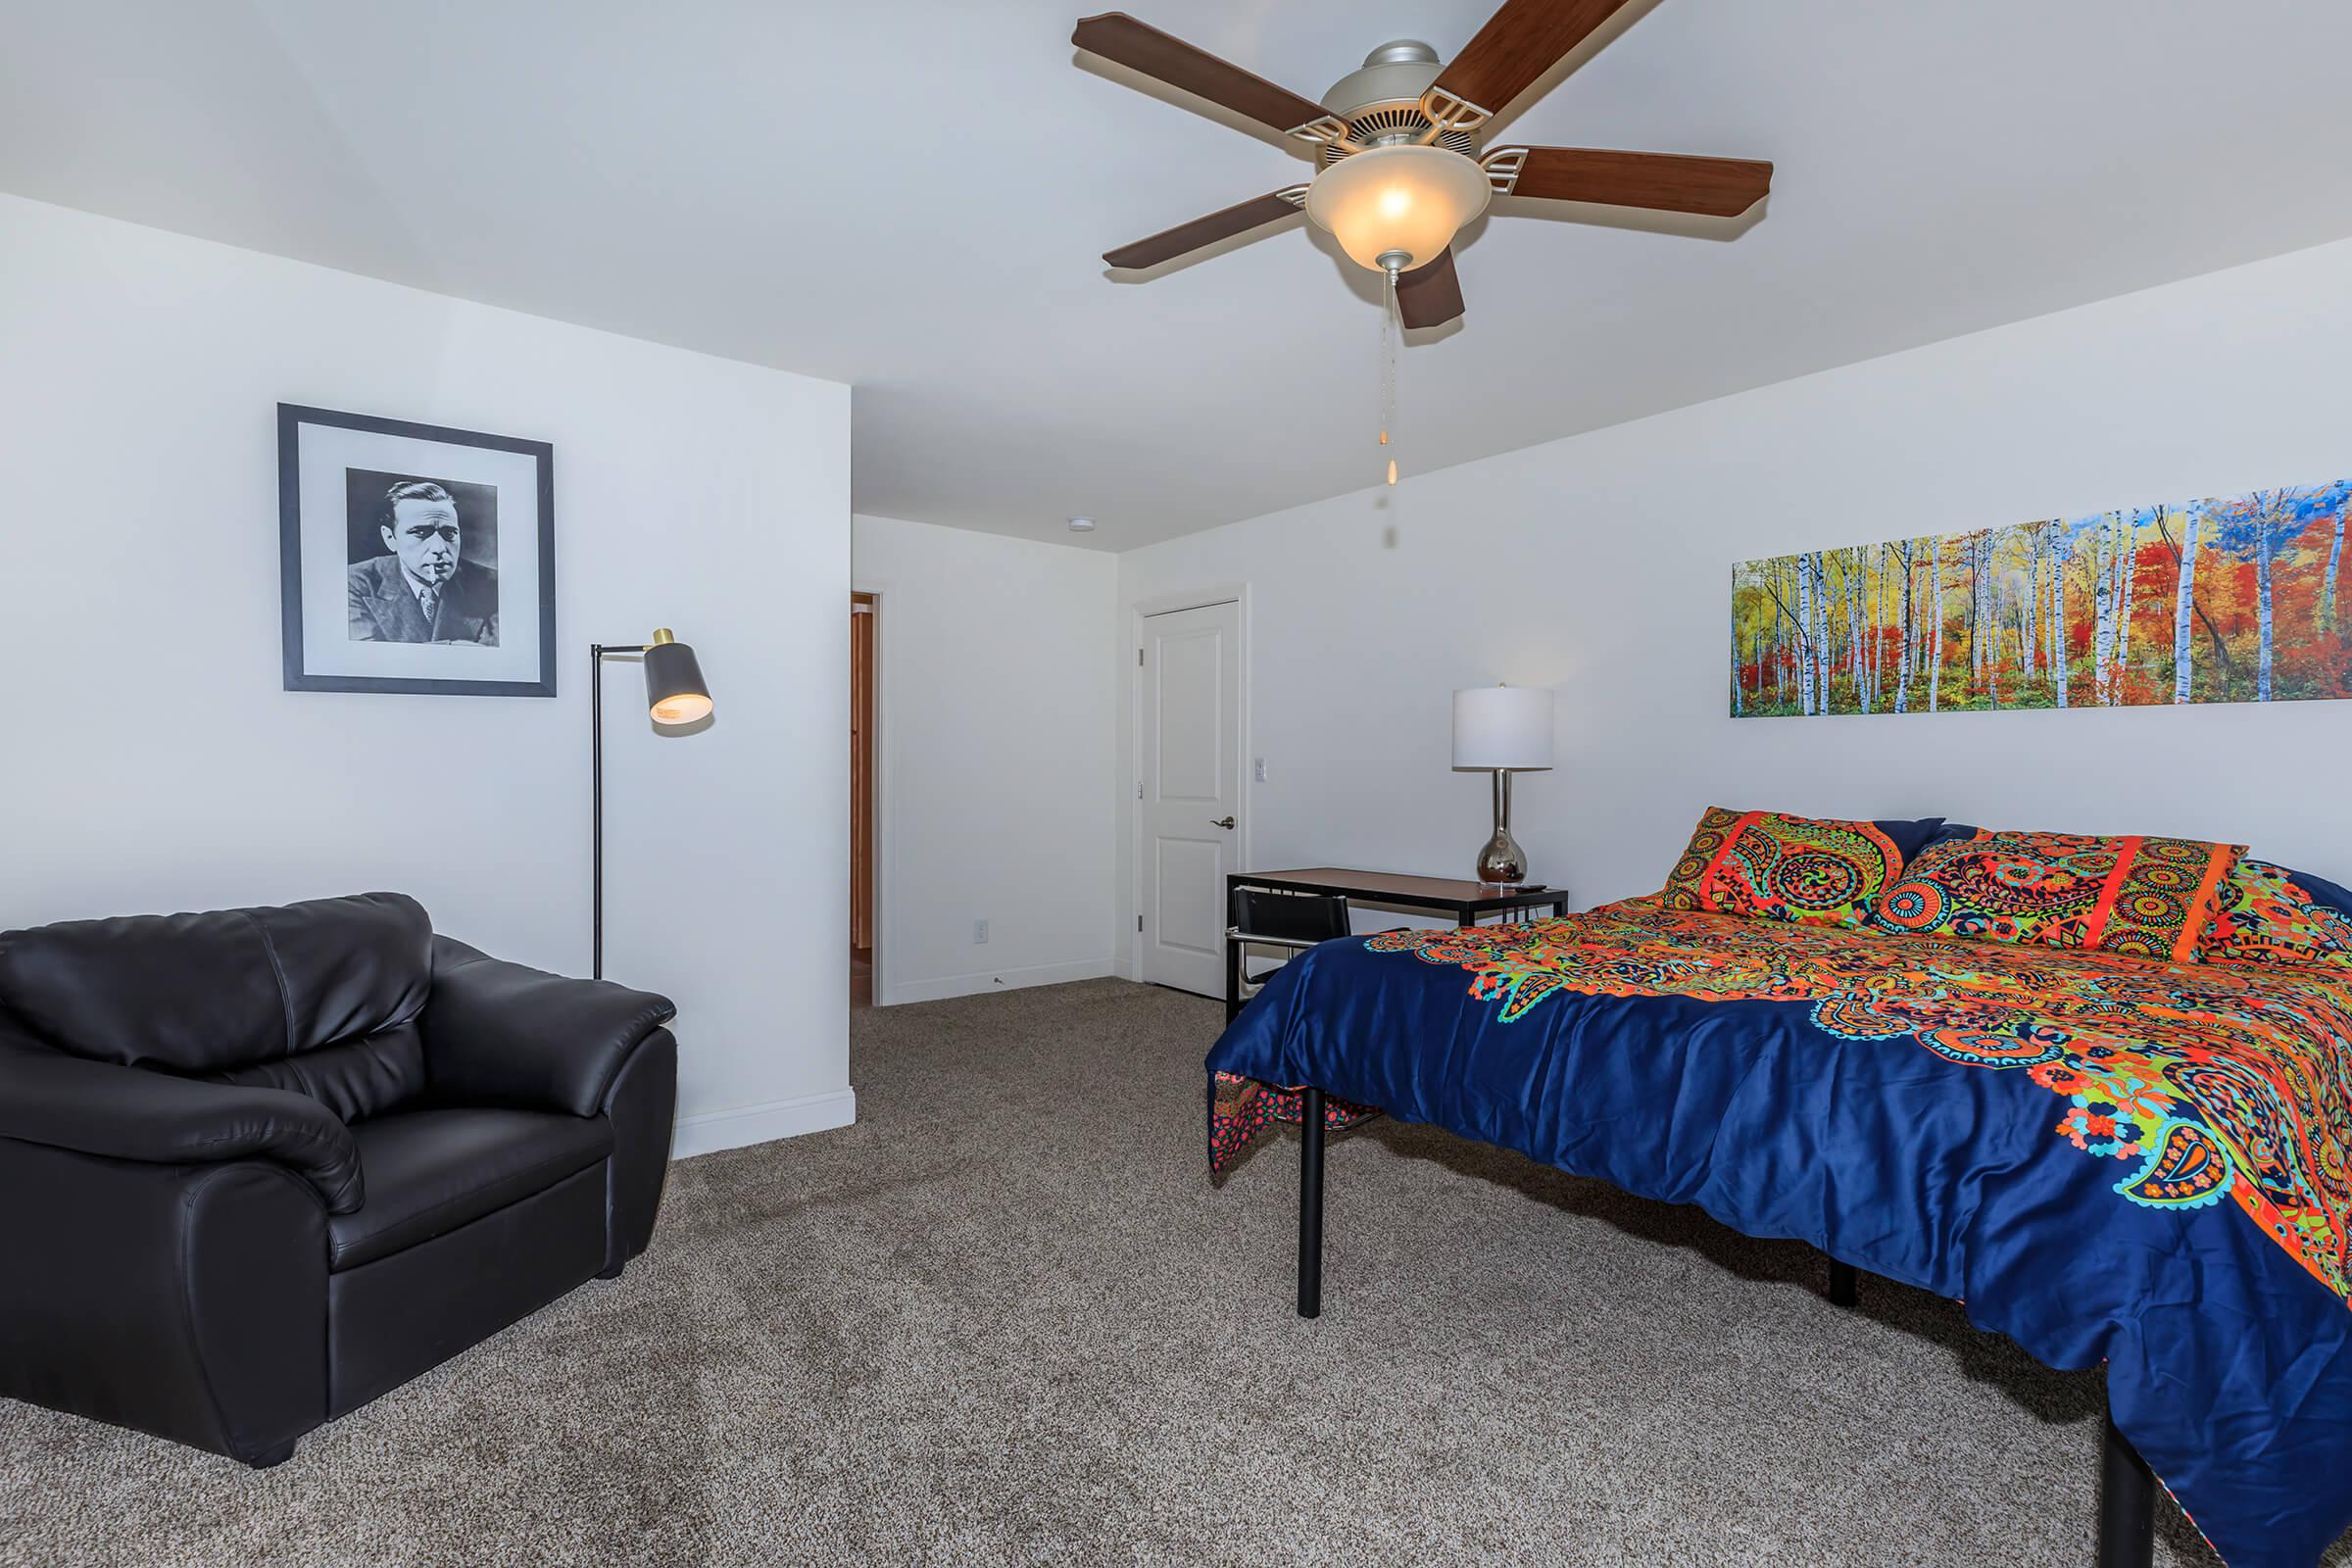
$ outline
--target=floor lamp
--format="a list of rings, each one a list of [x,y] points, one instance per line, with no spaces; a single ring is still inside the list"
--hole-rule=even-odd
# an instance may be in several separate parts
[[[649,645],[592,645],[592,976],[603,979],[604,922],[604,828],[602,671],[607,655],[641,655],[646,685],[648,712],[653,723],[668,726],[692,724],[711,714],[713,706],[696,657],[690,645],[676,641],[669,628],[660,628]]]

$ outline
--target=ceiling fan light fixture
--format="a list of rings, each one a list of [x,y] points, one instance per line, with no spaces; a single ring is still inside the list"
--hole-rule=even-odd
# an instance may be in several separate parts
[[[1312,221],[1333,234],[1350,260],[1372,270],[1388,270],[1387,258],[1406,257],[1397,270],[1407,271],[1438,259],[1461,227],[1485,211],[1493,191],[1487,173],[1468,158],[1445,147],[1407,144],[1376,147],[1346,157],[1319,172],[1306,194],[1305,207]]]

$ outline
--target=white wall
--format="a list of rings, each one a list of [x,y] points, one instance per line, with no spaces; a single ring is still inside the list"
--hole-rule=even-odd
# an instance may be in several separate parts
[[[1110,554],[861,514],[855,519],[855,585],[880,593],[878,695],[881,767],[876,1001],[889,1004],[1097,976],[1111,972],[1116,670],[1109,659],[1119,568]],[[989,942],[974,942],[974,921],[989,921]]]
[[[2347,241],[1867,363],[1134,551],[1121,558],[1121,605],[1216,581],[1251,585],[1251,748],[1270,767],[1250,798],[1255,865],[1321,863],[1466,875],[1487,828],[1487,780],[1448,772],[1448,692],[1497,679],[1557,689],[1560,767],[1519,779],[1517,828],[1537,878],[1565,883],[1580,906],[1657,889],[1701,808],[1712,803],[1848,816],[1944,815],[2007,827],[2157,832],[2251,842],[2260,854],[2340,880],[2352,877],[2351,704],[2330,703],[1734,720],[1726,715],[1729,569],[1743,559],[2341,477],[2352,469],[2352,243]],[[1132,922],[1132,714],[1122,698],[1118,930],[1124,964]],[[1569,365],[1551,373],[1606,376],[1608,367]],[[1410,441],[1411,354],[1401,369]]]
[[[645,721],[634,666],[608,669],[608,973],[679,1002],[681,1153],[849,1120],[845,926],[849,396],[845,387],[628,340],[30,202],[0,196],[0,469],[14,711],[0,744],[0,924],[283,901],[384,887],[414,893],[443,930],[510,959],[583,974],[588,963],[588,642],[643,642],[660,622],[696,646],[718,705],[706,733],[659,739]],[[554,700],[290,693],[280,689],[275,405],[282,401],[553,441],[561,696]]]

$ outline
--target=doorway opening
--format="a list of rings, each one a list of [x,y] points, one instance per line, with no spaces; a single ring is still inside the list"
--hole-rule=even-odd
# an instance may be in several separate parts
[[[850,995],[852,1007],[871,1005],[874,999],[874,966],[876,865],[875,843],[875,723],[877,594],[854,591],[850,607],[851,667],[850,740],[851,809]]]

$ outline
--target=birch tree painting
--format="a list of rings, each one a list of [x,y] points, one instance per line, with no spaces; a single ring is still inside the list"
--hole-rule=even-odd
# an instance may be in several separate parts
[[[1746,562],[1734,569],[1731,713],[1747,717],[2352,698],[2352,614],[2343,613],[2344,531],[2352,507],[2352,480],[2230,497]]]

